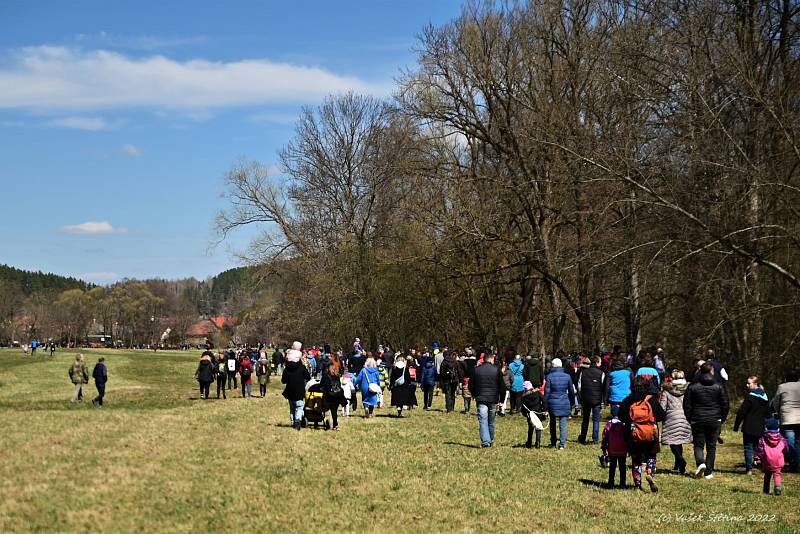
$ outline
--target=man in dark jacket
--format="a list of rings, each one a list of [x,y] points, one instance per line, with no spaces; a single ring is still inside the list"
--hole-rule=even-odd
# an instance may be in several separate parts
[[[102,406],[105,392],[105,387],[107,380],[107,371],[104,362],[104,358],[100,357],[93,370],[92,375],[95,381],[96,387],[99,395],[92,400],[92,404]]]
[[[699,478],[704,475],[706,479],[712,479],[714,466],[717,441],[719,437],[721,426],[727,417],[729,410],[729,400],[724,387],[716,382],[714,378],[714,366],[705,362],[700,368],[700,375],[698,381],[690,385],[684,397],[683,406],[685,415],[691,426],[692,430],[695,460],[697,465],[695,476]],[[706,454],[704,459],[704,447]]]
[[[443,361],[440,367],[439,377],[440,385],[445,397],[445,402],[446,412],[453,412],[455,405],[455,394],[458,384],[463,380],[464,374],[463,367],[454,354],[447,352]]]
[[[604,389],[605,375],[600,368],[601,360],[599,356],[594,356],[591,360],[591,367],[581,369],[578,385],[578,392],[582,408],[582,418],[581,431],[578,441],[582,444],[586,444],[586,438],[590,414],[592,419],[592,444],[598,444],[599,440],[599,434],[600,418]]]
[[[290,424],[299,431],[303,417],[305,390],[305,385],[307,381],[311,379],[309,371],[302,363],[295,361],[289,361],[285,365],[281,380],[285,387],[283,395],[289,402]]]
[[[530,381],[535,389],[540,387],[543,383],[543,378],[544,374],[541,360],[537,355],[530,353],[524,364],[523,377],[525,381]]]
[[[494,443],[496,415],[500,399],[504,398],[506,390],[500,368],[494,365],[495,357],[493,353],[484,353],[484,364],[475,368],[473,377],[470,381],[469,387],[477,406],[481,447],[491,447]]]

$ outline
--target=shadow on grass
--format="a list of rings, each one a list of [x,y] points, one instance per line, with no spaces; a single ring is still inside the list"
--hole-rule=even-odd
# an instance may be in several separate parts
[[[606,482],[580,478],[582,479],[578,479],[579,482],[586,486],[596,487],[600,489],[611,490],[627,490],[631,488],[629,486],[622,487],[618,485],[614,485],[613,487],[608,487]]]
[[[472,444],[468,444],[450,441],[446,442],[443,443],[446,445],[452,445],[459,446],[467,448],[479,449],[482,448],[478,445]]]

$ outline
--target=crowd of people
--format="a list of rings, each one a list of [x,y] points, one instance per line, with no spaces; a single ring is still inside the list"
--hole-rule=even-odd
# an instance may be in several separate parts
[[[497,416],[521,414],[527,423],[526,448],[540,448],[546,424],[549,430],[549,447],[562,451],[567,445],[568,418],[581,416],[578,444],[599,446],[601,466],[608,469],[607,487],[625,486],[629,459],[634,488],[641,490],[645,481],[652,492],[656,492],[657,459],[663,445],[668,446],[673,458],[672,472],[686,474],[688,464],[683,447],[691,443],[695,465],[693,476],[709,480],[714,479],[717,443],[722,443],[721,430],[730,413],[728,372],[711,350],[688,371],[668,366],[662,349],[654,346],[637,354],[625,354],[617,350],[604,354],[559,354],[552,358],[511,353],[500,355],[495,349],[466,347],[459,355],[434,343],[431,349],[396,351],[381,346],[375,351],[365,350],[357,337],[351,351],[332,351],[328,345],[304,348],[298,340],[287,350],[266,346],[203,352],[195,373],[202,399],[208,399],[216,382],[216,398],[227,398],[229,392],[240,390],[242,397],[251,398],[254,374],[263,399],[272,376],[280,379],[289,410],[289,424],[298,431],[313,422],[315,426],[331,417],[333,431],[339,429],[339,417],[352,417],[360,406],[366,419],[375,416],[375,410],[390,406],[398,418],[418,407],[417,390],[421,390],[422,410],[431,410],[435,394],[443,395],[445,412],[455,412],[457,397],[463,401],[462,413],[470,414],[474,403],[481,447],[494,446]],[[759,465],[764,473],[764,493],[781,494],[784,467],[795,473],[800,465],[800,370],[792,369],[770,400],[756,375],[747,378],[744,398],[735,416],[734,431],[742,433],[744,473],[750,476]],[[82,355],[78,355],[69,373],[75,387],[72,402],[80,400],[89,376]],[[93,402],[102,406],[107,373],[101,357],[92,373],[99,393]],[[608,408],[608,420],[600,431],[604,408]]]

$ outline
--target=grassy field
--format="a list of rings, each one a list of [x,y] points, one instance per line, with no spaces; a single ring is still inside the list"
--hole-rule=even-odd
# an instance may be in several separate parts
[[[433,412],[414,411],[404,420],[382,415],[368,421],[356,416],[341,423],[341,432],[291,430],[279,383],[271,383],[267,398],[199,401],[193,375],[199,353],[111,351],[85,351],[90,371],[99,354],[106,356],[110,379],[104,408],[94,408],[88,400],[96,394],[93,383],[86,388],[87,402],[69,405],[72,388],[66,373],[74,353],[62,351],[53,359],[23,357],[18,351],[0,350],[0,416],[4,422],[0,471],[0,532],[92,532],[309,531],[425,532],[436,531],[505,531],[672,532],[701,529],[711,532],[796,532],[800,527],[800,476],[784,475],[784,496],[763,496],[760,476],[743,476],[740,438],[727,427],[714,481],[697,480],[663,472],[657,477],[661,491],[657,494],[601,489],[607,473],[597,465],[597,448],[577,445],[578,420],[571,421],[566,451],[522,449],[527,425],[520,416],[498,419],[496,448],[480,450],[475,416],[441,413],[443,400],[437,396]],[[671,467],[672,457],[668,450],[660,455],[661,467]]]

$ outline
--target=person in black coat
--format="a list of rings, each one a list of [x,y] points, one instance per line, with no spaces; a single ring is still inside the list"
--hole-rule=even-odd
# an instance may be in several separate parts
[[[92,400],[92,404],[102,406],[105,393],[105,387],[108,379],[107,374],[107,370],[104,363],[104,358],[100,357],[93,370],[92,376],[93,376],[98,393],[98,396]]]
[[[323,395],[323,400],[330,410],[333,426],[333,430],[339,430],[338,423],[338,413],[339,407],[343,405],[345,400],[340,378],[340,364],[336,355],[331,355],[327,362],[323,367],[321,374],[321,388]]]
[[[636,377],[633,382],[631,395],[621,403],[618,416],[625,426],[629,452],[631,456],[632,473],[635,489],[642,490],[642,469],[652,492],[658,492],[654,479],[656,471],[656,458],[660,449],[657,423],[665,420],[666,413],[659,403],[657,396],[651,394],[650,387],[650,381],[642,377]],[[633,434],[634,426],[631,410],[639,411],[639,403],[646,400],[649,404],[653,419],[649,423],[655,427],[654,440],[646,441],[638,441]]]
[[[198,380],[200,388],[200,395],[201,399],[208,399],[209,395],[210,385],[214,380],[214,367],[211,356],[206,351],[202,355],[195,374],[195,378]]]
[[[281,380],[285,387],[283,395],[287,400],[289,404],[290,418],[290,424],[298,430],[300,430],[303,416],[304,401],[305,395],[305,384],[311,377],[308,368],[298,361],[289,361],[285,365]]]
[[[413,405],[415,401],[411,379],[406,359],[403,355],[397,354],[395,358],[390,374],[388,388],[391,392],[391,405],[396,408],[398,417],[402,417],[403,410]]]
[[[768,398],[761,385],[757,376],[749,376],[746,386],[748,393],[737,413],[733,430],[737,432],[741,426],[743,440],[746,474],[751,475],[754,463],[754,451],[764,430],[765,422],[771,415]]]
[[[484,363],[474,369],[474,378],[470,381],[470,390],[477,404],[480,439],[482,447],[492,447],[494,442],[496,415],[498,407],[506,391],[502,373],[499,367],[494,365],[495,355],[487,352],[484,356]]]
[[[523,377],[525,381],[530,381],[534,388],[538,389],[543,383],[544,373],[541,359],[535,353],[530,353],[524,363]]]
[[[592,419],[592,444],[599,444],[599,435],[600,417],[605,384],[605,375],[600,367],[601,361],[599,356],[592,357],[590,367],[582,368],[580,374],[578,385],[578,392],[581,404],[582,417],[581,432],[578,439],[579,443],[585,444],[590,415]]]
[[[684,397],[683,403],[684,413],[692,428],[695,461],[697,465],[695,476],[699,477],[705,475],[706,480],[713,478],[713,473],[717,441],[719,437],[722,423],[726,420],[729,410],[729,401],[724,387],[715,381],[713,376],[714,367],[706,361],[700,368],[700,374],[697,382],[690,385]],[[704,447],[706,453],[704,458]]]
[[[534,432],[536,437],[535,448],[539,449],[541,442],[542,426],[541,422],[546,418],[547,408],[545,400],[539,389],[534,387],[530,381],[523,382],[523,393],[521,397],[521,401],[522,407],[520,413],[525,417],[528,424],[528,433],[525,448],[532,448],[532,439]],[[532,414],[540,421],[536,425],[534,424]]]

